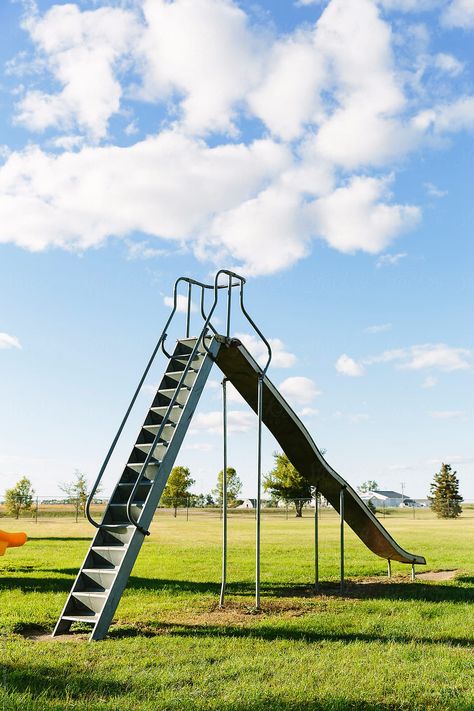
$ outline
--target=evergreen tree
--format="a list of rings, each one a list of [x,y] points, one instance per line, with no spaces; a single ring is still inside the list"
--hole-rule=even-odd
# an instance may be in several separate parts
[[[174,507],[174,516],[176,517],[179,504],[184,504],[187,498],[191,496],[189,489],[195,482],[191,476],[189,468],[182,466],[177,466],[172,469],[161,498],[161,503],[165,506]]]
[[[238,496],[242,488],[242,483],[235,469],[231,467],[227,467],[227,501],[229,508],[236,505]],[[214,496],[216,502],[221,507],[223,503],[223,469],[218,474],[217,487],[211,492]]]
[[[463,498],[459,493],[459,483],[456,471],[452,471],[451,465],[442,463],[440,471],[434,475],[434,479],[430,487],[432,495],[429,497],[431,509],[436,513],[438,518],[457,518],[462,511],[460,504]]]
[[[264,479],[264,487],[265,491],[269,491],[273,498],[281,499],[289,503],[294,502],[297,518],[302,516],[303,505],[311,500],[313,496],[313,488],[309,482],[301,476],[301,475],[291,463],[286,455],[283,453],[274,452],[275,465],[273,469]]]
[[[32,510],[34,490],[32,489],[31,482],[27,477],[22,477],[15,486],[5,491],[5,505],[7,513],[18,519],[22,511],[27,511]]]

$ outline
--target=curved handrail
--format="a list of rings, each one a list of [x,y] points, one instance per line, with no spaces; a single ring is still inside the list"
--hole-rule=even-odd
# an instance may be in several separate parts
[[[219,290],[227,289],[228,300],[227,305],[227,322],[226,327],[227,339],[230,335],[231,297],[233,287],[239,287],[240,297],[240,307],[247,320],[266,346],[268,353],[267,363],[262,371],[262,378],[265,374],[272,359],[272,350],[269,343],[248,313],[244,305],[243,292],[246,279],[235,272],[225,269],[220,269],[215,276],[213,284],[206,284],[190,277],[179,277],[175,282],[173,292],[173,307],[140,380],[106,456],[86,502],[85,513],[89,522],[97,528],[115,529],[123,527],[124,523],[114,524],[106,524],[95,521],[90,512],[90,508],[108,464],[153,363],[160,348],[169,360],[172,356],[167,351],[164,344],[168,334],[167,332],[177,310],[178,302],[178,287],[182,282],[188,285],[186,321],[186,337],[189,337],[192,287],[195,286],[201,289],[200,314],[204,322],[202,329],[183,372],[158,430],[127,501],[126,509],[129,522],[134,525],[145,534],[149,533],[141,528],[139,522],[133,518],[132,511],[133,501],[139,486],[143,479],[144,473],[153,456],[154,450],[161,436],[179,392],[189,371],[191,364],[201,342],[205,350],[209,355],[209,350],[205,342],[208,330],[212,331],[215,336],[217,331],[210,321],[217,306],[219,298]],[[209,312],[205,312],[205,290],[212,290],[214,294],[214,299]],[[227,284],[219,284],[219,279],[223,274],[229,278]]]
[[[178,292],[178,287],[181,282],[191,283],[203,288],[214,288],[211,286],[187,277],[179,277],[175,282],[173,292],[173,306],[172,310],[149,360],[115,436],[105,458],[101,468],[87,499],[85,510],[86,516],[89,522],[97,528],[102,527],[102,523],[96,522],[91,515],[90,510],[93,500],[105,471],[119,439],[128,420],[130,414],[158,352],[161,345],[163,352],[167,355],[164,345],[167,335],[167,331],[177,310]],[[109,524],[107,527],[111,528],[120,527]]]

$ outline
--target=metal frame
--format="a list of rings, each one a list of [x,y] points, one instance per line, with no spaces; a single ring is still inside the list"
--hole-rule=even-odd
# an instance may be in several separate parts
[[[227,576],[227,395],[226,390],[227,378],[224,377],[222,381],[223,403],[223,455],[222,508],[223,521],[222,532],[222,572],[221,587],[219,603],[219,607],[223,608],[224,604]]]
[[[93,485],[86,504],[86,517],[95,528],[114,529],[123,528],[123,523],[115,524],[95,521],[91,515],[90,508],[106,469],[153,363],[160,349],[169,360],[171,356],[166,350],[164,344],[168,334],[168,330],[177,310],[178,300],[178,288],[182,282],[187,284],[186,339],[190,337],[192,301],[192,291],[193,285],[201,290],[200,311],[204,323],[176,387],[175,392],[159,427],[127,501],[126,510],[128,521],[146,536],[150,533],[132,516],[132,508],[135,496],[149,464],[154,460],[153,453],[160,439],[180,390],[184,385],[185,378],[190,371],[193,360],[201,344],[207,354],[211,355],[205,340],[209,329],[216,335],[217,331],[210,321],[219,302],[219,290],[225,289],[227,293],[227,318],[226,328],[227,340],[230,336],[231,304],[232,288],[239,287],[240,309],[249,323],[266,345],[268,352],[268,360],[262,373],[263,377],[271,360],[271,348],[269,343],[248,313],[244,304],[244,292],[245,278],[229,270],[221,269],[216,273],[213,284],[208,284],[186,277],[179,277],[174,284],[172,310],[144,371],[116,434],[108,451],[98,475]],[[207,289],[214,293],[214,299],[210,310],[206,315],[205,306],[205,293]],[[223,275],[227,277],[225,285],[218,283]],[[261,467],[259,468],[259,481],[261,477]]]
[[[344,578],[345,574],[344,567],[344,505],[344,499],[345,487],[342,487],[340,491],[340,592],[343,593],[344,591]]]
[[[315,591],[319,591],[319,519],[319,490],[317,485],[315,488],[315,503],[314,526],[314,583]]]

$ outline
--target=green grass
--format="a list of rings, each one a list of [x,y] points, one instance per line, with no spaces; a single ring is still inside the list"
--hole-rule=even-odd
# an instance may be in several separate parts
[[[9,550],[0,561],[0,709],[160,710],[167,709],[293,710],[474,709],[473,603],[474,599],[474,510],[466,508],[464,516],[454,521],[435,520],[430,512],[417,510],[415,521],[404,511],[382,521],[402,547],[426,556],[429,570],[458,569],[455,580],[432,583],[409,580],[407,565],[393,564],[393,580],[386,579],[386,562],[372,555],[348,529],[346,537],[346,571],[349,582],[345,596],[338,595],[338,517],[325,511],[320,524],[320,595],[314,595],[311,586],[313,573],[312,520],[265,516],[262,527],[262,613],[253,611],[254,523],[249,515],[230,519],[229,583],[226,610],[217,609],[220,567],[220,521],[216,518],[159,515],[142,550],[107,640],[89,645],[84,635],[53,641],[41,637],[52,629],[89,543],[90,526],[63,519],[16,522],[1,518],[0,527],[6,530],[25,529],[31,538],[24,548]]]

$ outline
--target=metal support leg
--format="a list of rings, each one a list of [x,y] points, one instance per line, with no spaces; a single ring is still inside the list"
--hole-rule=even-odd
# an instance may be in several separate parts
[[[389,558],[387,561],[387,574],[388,578],[391,578],[391,561]]]
[[[315,507],[314,534],[314,554],[315,590],[318,591],[319,589],[319,523],[318,519],[319,515],[319,497],[318,486],[315,489]]]
[[[263,405],[263,378],[259,377],[257,386],[258,390],[257,394],[258,398],[258,408],[257,412],[258,416],[257,445],[257,490],[256,513],[256,575],[255,598],[255,609],[260,610],[260,530],[261,508],[261,498],[262,442],[262,427]]]
[[[412,563],[411,574],[411,580],[414,581],[415,581],[415,563]]]
[[[344,590],[344,491],[345,491],[343,487],[340,491],[340,588],[341,594]]]
[[[227,572],[227,403],[226,388],[227,378],[222,379],[223,403],[223,468],[222,491],[222,518],[223,522],[222,531],[222,565],[221,588],[220,594],[219,607],[223,607],[224,603]]]

